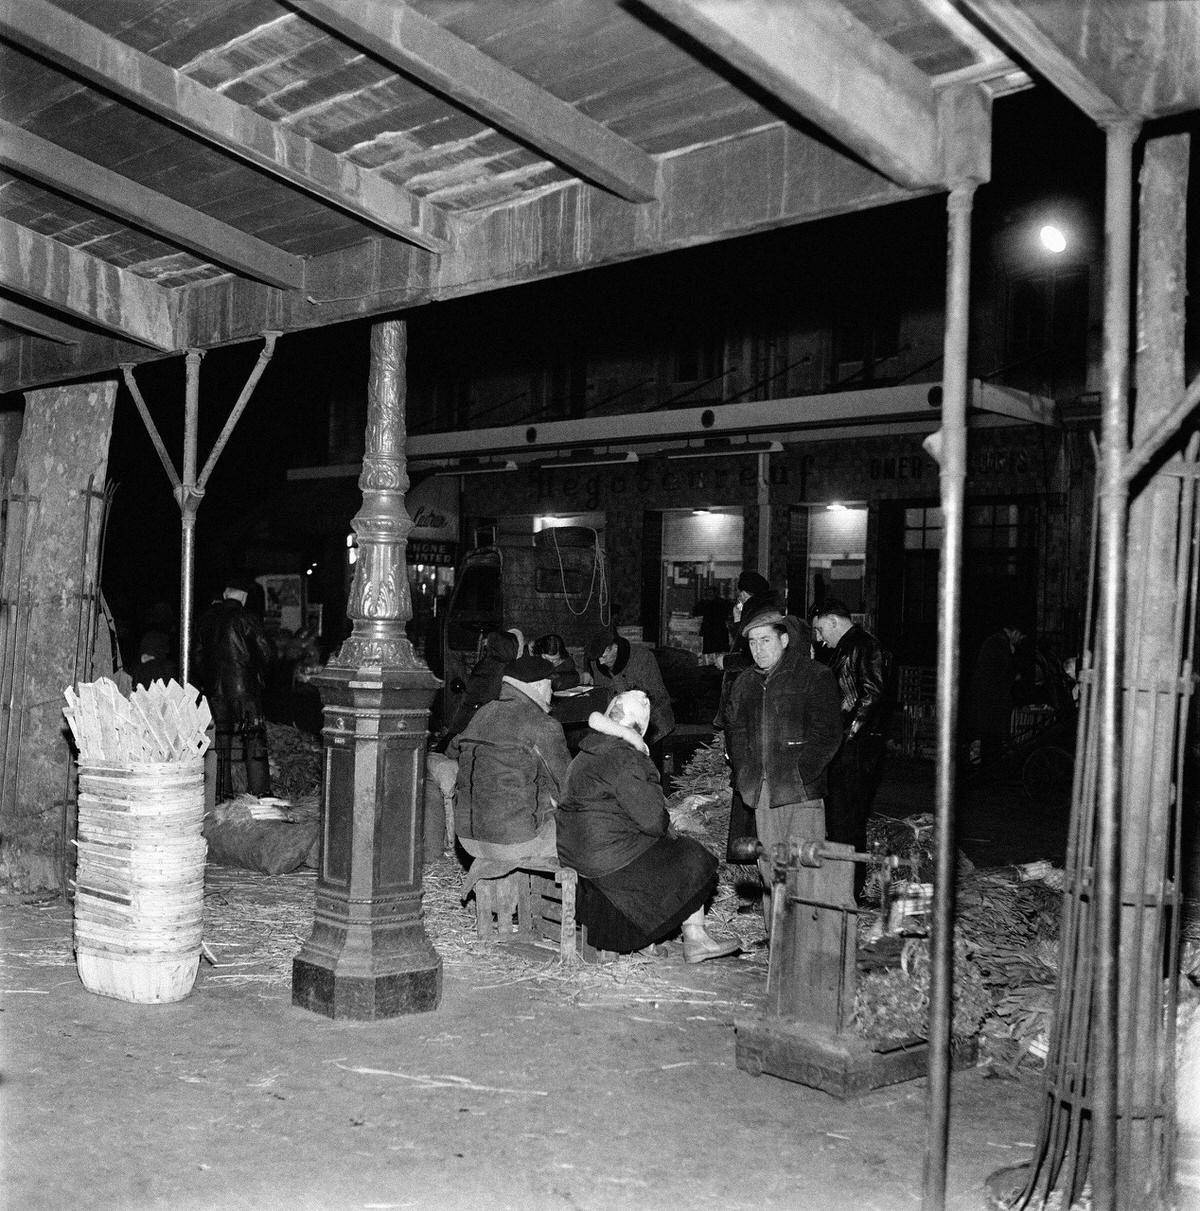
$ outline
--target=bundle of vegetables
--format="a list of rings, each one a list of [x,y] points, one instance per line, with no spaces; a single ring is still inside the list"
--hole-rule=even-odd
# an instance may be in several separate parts
[[[725,757],[723,738],[719,733],[711,745],[701,745],[679,773],[673,777],[674,789],[667,801],[667,809],[676,832],[692,836],[703,843],[715,853],[723,853],[731,796],[730,772]]]
[[[322,767],[322,746],[319,740],[302,730],[293,726],[268,722],[267,726],[271,780],[273,789],[282,797],[293,800],[312,794],[320,788]]]
[[[856,1029],[864,1036],[879,1040],[894,1040],[926,1036],[929,1007],[930,958],[928,939],[912,938],[904,943],[899,967],[870,972],[861,976],[857,987],[854,1014]],[[970,944],[962,932],[956,931],[955,942],[952,1035],[956,1041],[974,1036],[992,1009],[993,1002]]]
[[[1026,1059],[1043,1060],[1047,1052],[1058,970],[1058,937],[1062,907],[1061,872],[1047,865],[1043,879],[1025,880],[1021,867],[975,872],[958,882],[959,927],[970,940],[985,983],[995,1003],[984,1027],[988,1056],[994,1063],[1013,1069]]]
[[[681,772],[674,775],[672,801],[678,797],[681,801],[690,796],[696,796],[702,799],[722,799],[727,801],[731,795],[730,771],[726,759],[723,735],[717,732],[712,743],[698,747]]]
[[[935,866],[934,839],[934,817],[932,813],[921,813],[908,817],[870,816],[867,823],[867,845],[874,858],[867,868],[865,895],[870,902],[879,902],[881,895],[881,875],[884,856],[896,856],[901,864],[892,872],[891,879],[916,883],[929,883],[933,881]],[[966,855],[957,851],[957,869],[960,875],[975,869]]]

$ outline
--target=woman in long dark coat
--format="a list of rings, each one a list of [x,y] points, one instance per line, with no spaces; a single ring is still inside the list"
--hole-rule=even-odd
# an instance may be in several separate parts
[[[738,942],[714,939],[705,929],[705,905],[717,888],[717,860],[693,839],[677,836],[671,828],[658,775],[642,737],[649,721],[650,702],[642,691],[626,691],[613,699],[604,715],[594,712],[589,719],[589,730],[570,766],[556,814],[559,860],[576,870],[579,877],[578,918],[587,928],[589,942],[598,948],[626,953],[646,948],[682,929],[684,958],[691,964],[736,953]]]

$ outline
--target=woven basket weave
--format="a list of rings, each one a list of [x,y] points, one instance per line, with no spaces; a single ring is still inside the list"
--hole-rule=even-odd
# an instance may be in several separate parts
[[[90,991],[127,1001],[150,1003],[176,1002],[191,993],[198,968],[202,930],[204,871],[207,846],[201,832],[204,810],[203,760],[122,766],[80,764],[78,854],[75,906],[75,949],[80,979]]]

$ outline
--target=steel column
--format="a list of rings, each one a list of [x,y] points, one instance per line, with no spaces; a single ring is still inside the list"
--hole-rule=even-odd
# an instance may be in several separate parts
[[[926,443],[939,463],[943,535],[939,582],[939,600],[935,872],[931,952],[926,1151],[922,1208],[931,1211],[944,1207],[949,1117],[955,887],[954,803],[964,498],[966,471],[967,354],[969,323],[971,216],[975,183],[970,181],[952,188],[947,203],[949,223],[942,426]]]
[[[1100,697],[1100,734],[1094,890],[1095,920],[1095,1009],[1093,1021],[1092,1130],[1091,1183],[1096,1211],[1116,1211],[1117,1004],[1119,881],[1119,749],[1120,647],[1128,486],[1123,473],[1128,431],[1128,386],[1132,259],[1132,150],[1140,127],[1136,122],[1119,122],[1106,127],[1104,350],[1099,480],[1100,507],[1098,677]]]
[[[199,369],[204,351],[192,349],[186,355],[185,427],[181,482],[175,490],[176,499],[181,511],[180,633],[180,670],[183,683],[189,684],[191,647],[196,515],[204,492],[196,487],[199,403]]]

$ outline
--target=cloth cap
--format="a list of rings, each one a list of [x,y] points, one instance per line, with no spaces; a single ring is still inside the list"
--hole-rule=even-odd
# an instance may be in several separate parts
[[[753,596],[764,594],[770,591],[769,582],[757,572],[745,571],[739,575],[737,582],[738,591],[744,591]]]
[[[741,632],[743,636],[747,635],[751,629],[765,625],[777,625],[784,626],[787,622],[787,617],[777,609],[771,608],[756,613],[750,619],[742,621]]]
[[[650,715],[650,704],[648,696],[642,690],[629,690],[616,695],[609,704],[605,713],[606,717],[612,721],[635,729],[639,734],[644,735],[649,725]]]
[[[543,680],[549,680],[552,676],[553,668],[549,661],[540,656],[526,654],[504,665],[503,676],[524,683],[531,683]]]

